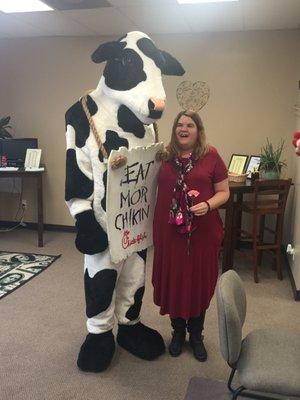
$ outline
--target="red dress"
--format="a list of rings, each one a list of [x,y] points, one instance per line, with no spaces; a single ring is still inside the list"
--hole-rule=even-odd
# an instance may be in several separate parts
[[[152,282],[154,287],[154,303],[160,307],[160,314],[169,314],[171,318],[180,317],[186,319],[199,316],[201,312],[207,309],[214,292],[218,274],[218,256],[223,235],[222,221],[217,210],[213,210],[204,216],[194,217],[192,234],[190,240],[190,250],[188,255],[188,245],[187,234],[178,233],[176,226],[168,223],[169,213],[174,187],[177,177],[177,171],[173,163],[169,161],[162,164],[158,179],[158,191],[155,211],[153,236],[154,244],[154,258]],[[222,181],[227,178],[227,168],[215,148],[210,147],[208,153],[198,160],[191,171],[186,174],[185,180],[189,190],[197,190],[200,194],[196,201],[200,202],[209,199],[214,195],[214,184]]]

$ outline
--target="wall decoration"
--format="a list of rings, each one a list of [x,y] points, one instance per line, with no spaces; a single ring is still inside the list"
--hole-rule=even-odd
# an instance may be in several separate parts
[[[248,155],[236,154],[232,154],[230,162],[228,167],[228,171],[231,173],[239,174],[243,174],[248,159]]]
[[[177,100],[180,106],[184,110],[192,110],[197,112],[203,108],[207,103],[209,98],[210,92],[209,86],[206,82],[198,81],[194,82],[188,81],[184,81],[179,84],[177,88],[176,93]]]
[[[259,170],[261,159],[261,157],[257,155],[251,155],[249,158],[247,165],[245,170],[248,175],[249,179],[250,178],[252,173],[255,172],[257,172]]]

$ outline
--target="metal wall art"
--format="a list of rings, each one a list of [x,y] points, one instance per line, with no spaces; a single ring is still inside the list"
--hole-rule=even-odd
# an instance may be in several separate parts
[[[188,81],[184,81],[179,84],[177,88],[176,93],[177,100],[180,106],[184,110],[192,110],[196,112],[200,110],[205,106],[209,99],[210,91],[208,84],[206,82],[198,81],[194,82]]]

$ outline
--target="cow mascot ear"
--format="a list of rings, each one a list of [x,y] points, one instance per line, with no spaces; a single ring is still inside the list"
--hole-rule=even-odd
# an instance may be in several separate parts
[[[113,41],[111,42],[103,43],[95,50],[91,56],[92,61],[96,63],[100,63],[107,60],[112,59],[118,56],[123,48],[126,46],[126,43],[117,41]]]
[[[182,76],[185,72],[184,68],[182,66],[177,59],[176,59],[171,55],[168,52],[161,50],[161,53],[165,61],[161,67],[161,71],[163,75],[165,75]]]
[[[168,53],[157,48],[153,42],[153,41],[148,38],[142,38],[137,41],[137,47],[147,56],[152,59],[160,70],[163,75],[175,75],[179,76],[184,75],[185,71],[179,62],[172,56]]]

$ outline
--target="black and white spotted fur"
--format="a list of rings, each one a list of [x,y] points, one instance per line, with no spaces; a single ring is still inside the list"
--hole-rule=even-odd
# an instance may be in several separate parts
[[[88,331],[92,334],[102,334],[112,330],[115,315],[120,325],[134,325],[138,323],[144,288],[146,251],[132,254],[125,262],[113,264],[110,259],[107,236],[106,195],[107,161],[100,152],[80,102],[78,101],[66,112],[66,132],[67,150],[65,199],[72,215],[76,220],[77,233],[76,246],[85,256],[85,284],[87,323]],[[118,41],[101,44],[92,56],[92,60],[97,63],[106,61],[106,66],[97,88],[88,95],[87,103],[98,133],[107,153],[122,146],[129,148],[148,145],[154,142],[155,137],[152,123],[162,115],[162,107],[158,111],[155,106],[155,99],[165,101],[165,93],[162,83],[161,75],[182,75],[184,71],[178,61],[166,52],[159,50],[148,36],[140,32],[130,32]]]

